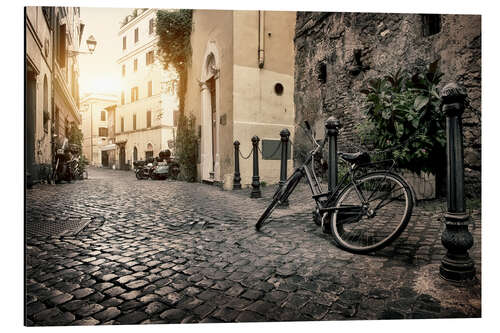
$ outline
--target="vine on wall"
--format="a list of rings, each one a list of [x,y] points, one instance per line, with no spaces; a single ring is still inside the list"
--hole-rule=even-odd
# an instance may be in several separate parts
[[[178,161],[181,166],[181,172],[185,180],[190,181],[196,181],[197,139],[194,126],[195,122],[194,116],[187,117],[184,112],[186,89],[187,91],[187,67],[190,61],[192,51],[190,41],[192,29],[192,10],[182,9],[180,10],[160,10],[157,12],[156,27],[156,32],[159,37],[158,45],[160,58],[164,68],[167,69],[171,66],[175,69],[179,77],[179,83],[176,88],[176,92],[179,99],[179,119],[175,144],[175,148]]]

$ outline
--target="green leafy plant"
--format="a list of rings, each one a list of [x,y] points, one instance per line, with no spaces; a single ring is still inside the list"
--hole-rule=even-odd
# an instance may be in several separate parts
[[[181,178],[192,183],[196,180],[197,173],[196,169],[197,159],[198,138],[195,131],[195,118],[192,114],[188,117],[182,112],[179,116],[177,130],[177,134],[175,140],[175,151],[177,160],[181,167]]]
[[[179,97],[179,109],[180,113],[184,113],[184,99],[187,86],[187,64],[189,63],[191,55],[191,48],[190,39],[192,28],[192,10],[180,9],[182,10],[158,10],[156,22],[156,32],[159,38],[158,44],[161,60],[165,69],[172,65],[179,75],[179,83],[177,86],[177,94]]]
[[[376,149],[389,150],[384,158],[394,158],[399,167],[418,173],[423,172],[439,173],[443,166],[442,162],[445,151],[446,136],[445,131],[445,116],[440,110],[440,99],[437,88],[443,74],[438,71],[437,61],[429,65],[424,72],[418,72],[410,76],[404,71],[399,70],[394,74],[370,80],[367,88],[360,91],[366,95],[366,111],[367,119],[358,128],[365,145],[370,145]],[[394,146],[397,149],[391,150]]]
[[[176,92],[179,99],[179,116],[177,128],[177,135],[175,141],[175,146],[177,158],[181,168],[181,178],[190,181],[195,181],[197,175],[196,168],[197,160],[198,138],[195,132],[195,117],[191,115],[189,117],[185,115],[184,109],[187,84],[187,66],[190,60],[191,54],[191,48],[190,39],[192,28],[192,10],[182,10],[160,10],[157,12],[156,27],[156,32],[159,38],[158,44],[160,57],[164,68],[167,69],[171,66],[175,69],[179,77],[179,81]]]
[[[78,146],[80,150],[82,149],[83,135],[82,131],[78,128],[76,124],[72,123],[69,131],[69,135],[68,140],[70,144],[73,144]]]

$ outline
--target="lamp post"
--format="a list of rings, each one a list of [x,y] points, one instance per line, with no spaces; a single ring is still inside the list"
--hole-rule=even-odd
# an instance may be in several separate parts
[[[86,42],[88,50],[90,50],[88,52],[84,51],[81,51],[67,50],[67,55],[70,57],[75,57],[81,54],[93,54],[96,48],[97,42],[94,36],[92,34],[87,40]]]

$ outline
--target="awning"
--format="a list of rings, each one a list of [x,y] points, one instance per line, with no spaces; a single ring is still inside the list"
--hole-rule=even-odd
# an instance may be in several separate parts
[[[116,144],[108,144],[110,145],[103,146],[101,147],[101,151],[105,151],[114,150],[116,149]]]

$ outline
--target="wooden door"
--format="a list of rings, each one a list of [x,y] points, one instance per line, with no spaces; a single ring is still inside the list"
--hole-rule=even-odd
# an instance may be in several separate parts
[[[208,86],[210,94],[211,108],[211,123],[212,129],[211,127],[212,141],[212,172],[216,171],[215,170],[216,152],[217,147],[216,130],[217,120],[216,113],[217,115],[216,104],[216,89],[215,80],[212,76],[212,78],[208,80]]]

